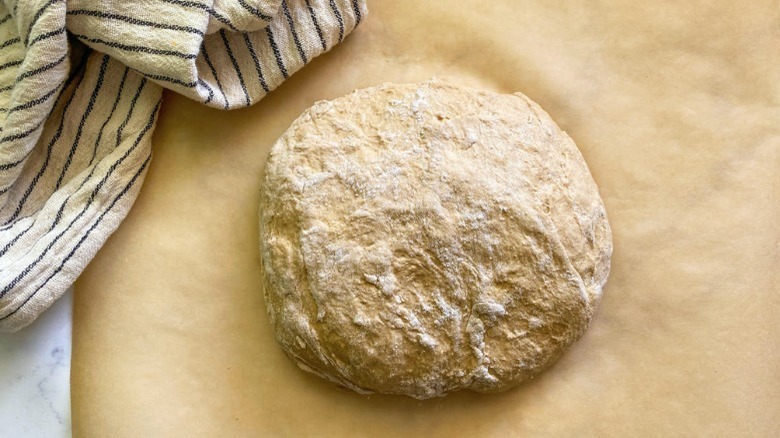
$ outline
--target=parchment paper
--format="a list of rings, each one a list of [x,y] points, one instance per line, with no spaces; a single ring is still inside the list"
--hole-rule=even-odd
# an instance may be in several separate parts
[[[340,47],[318,59],[253,108],[229,113],[211,110],[177,96],[168,94],[154,139],[155,156],[143,189],[130,215],[76,284],[71,397],[75,437],[85,436],[398,436],[775,436],[780,431],[779,272],[780,266],[780,11],[775,1],[470,1],[373,0],[368,21]],[[298,370],[275,344],[267,319],[260,287],[257,218],[259,182],[269,147],[297,115],[316,100],[337,97],[358,88],[382,83],[426,80],[431,77],[508,92],[521,91],[541,104],[579,145],[600,187],[614,234],[614,260],[603,302],[588,333],[557,365],[530,383],[498,395],[460,394],[423,402],[401,397],[355,395]]]

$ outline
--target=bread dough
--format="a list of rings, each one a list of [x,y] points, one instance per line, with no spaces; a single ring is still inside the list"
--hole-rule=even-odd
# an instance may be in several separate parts
[[[388,85],[360,90],[342,98],[318,102],[297,119],[271,150],[261,197],[260,226],[266,300],[277,340],[300,367],[357,391],[403,394],[423,399],[462,389],[489,392],[504,390],[530,378],[554,362],[583,333],[593,315],[608,274],[612,243],[604,206],[586,164],[573,142],[540,107],[522,94],[511,95],[466,89],[437,82],[419,84]]]

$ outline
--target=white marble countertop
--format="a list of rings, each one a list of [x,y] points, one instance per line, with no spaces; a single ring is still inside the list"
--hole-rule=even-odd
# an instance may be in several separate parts
[[[72,306],[72,290],[70,290],[32,324],[16,333],[0,333],[0,437],[67,437],[71,436],[69,380],[70,371]]]

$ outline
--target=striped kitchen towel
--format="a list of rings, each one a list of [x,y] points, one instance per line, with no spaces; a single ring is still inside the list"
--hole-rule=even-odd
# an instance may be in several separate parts
[[[31,322],[69,287],[128,212],[140,188],[151,158],[151,137],[165,87],[211,106],[224,109],[240,108],[257,102],[310,60],[342,41],[367,15],[365,0],[149,0],[123,1],[79,0],[3,0],[0,4],[0,331],[15,331]]]

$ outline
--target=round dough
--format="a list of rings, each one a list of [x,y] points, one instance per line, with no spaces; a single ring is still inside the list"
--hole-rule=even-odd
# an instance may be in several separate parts
[[[271,149],[261,195],[260,228],[266,302],[277,340],[300,367],[356,391],[401,394],[423,399],[463,389],[485,392],[501,391],[530,378],[552,363],[583,334],[593,314],[608,275],[612,247],[610,229],[598,190],[578,149],[539,106],[521,94],[505,95],[431,82],[411,85],[386,85],[360,90],[335,100],[319,102],[301,115]]]

